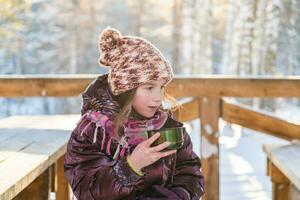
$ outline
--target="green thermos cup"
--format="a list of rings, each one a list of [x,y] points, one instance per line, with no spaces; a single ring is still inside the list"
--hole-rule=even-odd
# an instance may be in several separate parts
[[[157,130],[151,130],[141,133],[148,138],[149,138],[155,134],[155,133],[160,132],[160,137],[151,145],[154,146],[164,143],[165,141],[169,141],[171,144],[165,149],[163,150],[171,150],[180,149],[183,145],[184,141],[183,134],[185,132],[185,128],[183,127],[176,127],[172,128],[168,128]]]

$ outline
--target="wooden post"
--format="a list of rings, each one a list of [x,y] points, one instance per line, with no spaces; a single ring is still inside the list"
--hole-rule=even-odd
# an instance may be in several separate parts
[[[64,155],[56,161],[55,166],[55,185],[56,199],[59,200],[68,200],[69,198],[69,189],[67,180],[64,174],[64,161],[65,155]]]
[[[219,146],[218,139],[219,135],[218,122],[221,115],[221,99],[217,98],[208,98],[204,97],[201,99],[200,108],[201,132],[201,152],[202,170],[204,175],[205,181],[205,193],[203,199],[206,200],[219,200]]]
[[[49,175],[49,171],[47,168],[45,171],[21,192],[12,200],[48,200],[50,197],[50,192]]]
[[[271,161],[268,161],[269,169],[270,170],[268,170],[271,177],[272,185],[272,199],[275,200],[288,200],[290,199],[289,190],[290,183],[286,176],[274,165],[273,165]]]
[[[50,185],[50,190],[51,192],[55,192],[55,164],[52,164],[49,168]]]

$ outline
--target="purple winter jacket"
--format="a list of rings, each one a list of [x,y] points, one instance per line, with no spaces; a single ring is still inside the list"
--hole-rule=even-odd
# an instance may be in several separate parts
[[[98,129],[97,142],[93,144],[94,126],[89,127],[81,136],[82,127],[77,126],[73,131],[68,143],[64,167],[65,174],[74,194],[78,200],[108,200],[119,199],[132,200],[136,199],[155,200],[168,200],[185,199],[198,200],[204,192],[204,179],[200,170],[201,166],[200,159],[192,150],[192,144],[189,136],[185,131],[184,136],[184,144],[182,148],[176,151],[177,153],[161,159],[151,165],[144,168],[145,176],[140,176],[135,173],[126,162],[126,158],[118,158],[113,160],[112,156],[106,154],[100,151],[101,129]],[[87,109],[88,105],[87,97],[91,97],[96,98],[101,96],[99,88],[107,87],[107,74],[99,77],[92,83],[91,83],[83,94],[84,99],[83,104],[83,110]],[[176,127],[184,125],[171,117],[170,116],[162,128]],[[111,146],[112,151],[116,150],[118,144],[114,141]],[[134,146],[129,151],[130,154],[133,150]]]

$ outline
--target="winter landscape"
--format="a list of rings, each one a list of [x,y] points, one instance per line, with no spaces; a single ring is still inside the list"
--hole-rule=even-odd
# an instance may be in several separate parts
[[[8,77],[19,78],[64,75],[92,74],[96,76],[109,71],[98,63],[99,53],[97,43],[100,31],[108,26],[117,28],[127,35],[134,35],[146,38],[158,47],[172,65],[175,75],[187,77],[197,76],[202,78],[213,77],[243,78],[247,79],[272,78],[295,80],[295,86],[291,90],[295,95],[274,96],[272,92],[267,91],[263,97],[225,97],[229,101],[266,115],[285,121],[295,126],[300,135],[300,88],[298,88],[300,75],[300,0],[244,0],[240,1],[228,0],[166,0],[162,1],[146,0],[104,0],[100,1],[82,0],[34,0],[30,1],[20,0],[16,1],[2,0],[0,4],[0,81]],[[270,176],[267,176],[267,158],[262,144],[287,144],[288,140],[228,122],[220,118],[218,122],[219,162],[219,191],[221,200],[272,200],[272,184]],[[0,120],[13,116],[72,114],[80,114],[82,100],[80,94],[69,96],[34,96],[22,97],[1,95],[6,91],[0,86]],[[184,123],[192,139],[194,152],[201,157],[201,123],[199,118]],[[186,102],[192,98],[187,97],[178,99],[178,102]],[[53,191],[50,199],[56,199]],[[0,145],[4,140],[0,134]],[[0,147],[0,164],[2,159]],[[25,87],[29,92],[31,87]],[[295,138],[294,143],[300,142]]]

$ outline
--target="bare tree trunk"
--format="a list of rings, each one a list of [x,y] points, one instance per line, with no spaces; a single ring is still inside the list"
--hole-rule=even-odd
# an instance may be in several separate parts
[[[239,7],[239,1],[231,0],[228,3],[228,8],[226,21],[225,36],[223,53],[222,62],[223,70],[223,74],[236,74],[237,68],[237,55],[236,44],[237,46],[236,38],[238,34],[238,32],[235,28],[236,21],[238,20],[237,15]]]
[[[212,4],[212,0],[202,1],[192,0],[189,5],[189,7],[192,13],[191,16],[191,32],[189,36],[189,41],[191,48],[190,57],[191,73],[196,74],[204,73],[208,74],[213,73],[212,62],[212,49],[213,29],[212,31],[213,25]]]
[[[179,60],[180,54],[181,35],[182,21],[182,7],[181,0],[174,0],[173,5],[173,44],[172,59],[172,63],[174,71],[175,75],[176,74],[180,73],[180,64]]]
[[[75,20],[72,26],[74,31],[72,35],[71,33],[70,51],[70,71],[71,75],[73,73],[75,74],[77,71],[77,65],[78,59],[77,61],[78,52],[77,54],[78,48],[79,48],[77,44],[78,40],[78,24]],[[77,1],[73,1],[73,6],[74,10],[73,11],[73,15],[74,19],[77,17],[78,11],[79,2]]]
[[[136,21],[135,32],[137,36],[141,36],[142,20],[142,18],[144,10],[144,2],[145,1],[141,0],[136,1],[138,2],[138,6],[136,10]]]
[[[190,61],[191,65],[191,71],[193,72],[195,68],[199,63],[198,63],[195,61],[196,55],[195,55],[197,47],[197,40],[196,35],[198,31],[198,23],[197,12],[198,12],[197,8],[197,4],[196,0],[192,0],[191,5],[192,14],[191,15],[192,20],[190,21],[194,22],[191,24],[192,32],[190,37],[191,53]],[[197,64],[195,67],[195,63],[197,63]],[[200,67],[199,65],[198,67]]]
[[[241,47],[240,51],[239,58],[240,63],[238,64],[240,67],[240,75],[253,75],[252,55],[253,51],[254,31],[254,26],[256,18],[257,0],[248,0],[244,2],[243,7],[244,9],[241,10],[243,18],[245,21],[243,22],[243,26],[241,38]],[[253,106],[254,102],[254,98],[248,98],[250,99],[245,99],[244,103],[250,106]],[[245,12],[244,14],[243,10],[248,10],[252,12]]]

